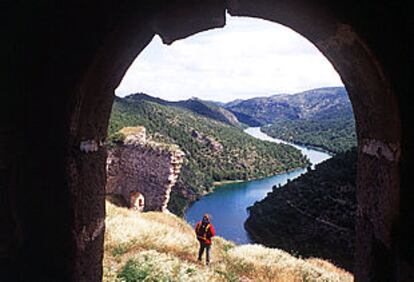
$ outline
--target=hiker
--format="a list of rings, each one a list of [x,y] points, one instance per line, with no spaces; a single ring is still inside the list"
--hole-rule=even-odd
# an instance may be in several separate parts
[[[198,261],[201,261],[205,249],[206,251],[206,265],[209,265],[210,259],[210,250],[212,242],[211,239],[215,235],[215,231],[213,226],[210,221],[210,217],[208,214],[204,214],[204,215],[201,221],[197,222],[195,229],[198,241],[199,241],[200,245],[198,257]]]

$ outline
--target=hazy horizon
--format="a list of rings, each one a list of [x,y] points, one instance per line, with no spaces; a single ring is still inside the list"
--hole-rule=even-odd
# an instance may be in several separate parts
[[[268,21],[244,17],[231,17],[227,14],[225,27],[202,32],[185,39],[176,41],[170,46],[162,44],[161,39],[156,35],[150,43],[133,62],[115,92],[117,96],[123,97],[135,93],[144,93],[152,96],[171,101],[185,100],[193,97],[205,100],[220,102],[228,102],[238,99],[246,99],[271,96],[279,94],[293,94],[317,88],[330,87],[343,87],[341,79],[329,62],[312,43],[294,31],[287,27]]]

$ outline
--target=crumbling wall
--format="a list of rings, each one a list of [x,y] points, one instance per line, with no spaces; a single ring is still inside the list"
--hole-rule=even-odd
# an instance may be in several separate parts
[[[106,193],[111,194],[121,194],[130,206],[131,192],[139,192],[145,197],[145,211],[167,211],[167,206],[172,188],[175,184],[178,178],[183,160],[184,154],[176,145],[167,145],[146,140],[145,135],[141,131],[140,135],[127,135],[124,142],[108,150],[107,169],[107,178]]]

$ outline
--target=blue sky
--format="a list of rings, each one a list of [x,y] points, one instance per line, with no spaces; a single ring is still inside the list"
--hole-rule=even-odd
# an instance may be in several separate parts
[[[124,96],[133,93],[142,92],[171,101],[180,100],[196,97],[207,100],[213,100],[225,102],[237,99],[244,99],[261,96],[268,96],[281,93],[294,93],[315,88],[331,86],[343,86],[341,79],[327,59],[321,54],[315,46],[302,36],[287,27],[264,20],[242,17],[232,17],[227,15],[225,28],[209,30],[175,42],[171,46],[163,45],[160,38],[156,36],[131,65],[115,92],[116,96]]]

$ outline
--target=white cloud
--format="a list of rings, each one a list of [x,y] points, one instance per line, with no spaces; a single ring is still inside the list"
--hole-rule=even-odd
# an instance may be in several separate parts
[[[176,100],[185,99],[195,96],[200,98],[221,101],[229,101],[234,99],[273,95],[279,93],[293,93],[319,87],[342,85],[341,79],[327,59],[308,40],[285,26],[262,20],[242,17],[233,17],[227,16],[227,23],[224,28],[211,30],[194,35],[186,39],[174,42],[171,46],[163,45],[160,38],[156,36],[143,52],[135,59],[115,92],[119,96],[123,96],[133,93],[142,92],[168,100]]]

